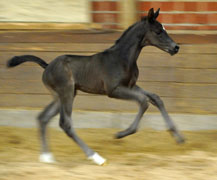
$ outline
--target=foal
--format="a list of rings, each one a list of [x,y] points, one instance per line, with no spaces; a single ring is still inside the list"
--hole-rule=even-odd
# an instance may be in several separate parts
[[[38,117],[40,128],[42,148],[40,158],[41,162],[55,162],[49,150],[46,139],[46,127],[51,118],[60,113],[60,119],[59,124],[66,134],[76,142],[84,152],[89,159],[100,165],[104,164],[106,160],[90,148],[78,137],[73,128],[71,116],[73,101],[76,95],[77,90],[83,91],[88,93],[101,94],[106,95],[112,98],[137,101],[139,107],[139,111],[134,121],[127,129],[117,133],[116,138],[122,138],[136,132],[140,121],[145,111],[147,110],[149,102],[158,108],[167,124],[169,130],[179,144],[185,140],[176,128],[168,114],[161,99],[160,99],[158,95],[145,91],[136,84],[139,72],[137,65],[137,59],[143,47],[149,45],[155,46],[172,55],[176,54],[180,47],[170,38],[164,28],[156,19],[159,14],[159,9],[154,13],[153,8],[149,10],[148,15],[128,28],[116,42],[113,46],[102,52],[89,56],[65,55],[60,56],[53,60],[49,65],[41,59],[35,56],[27,55],[14,57],[8,61],[8,67],[16,66],[24,62],[29,61],[35,62],[45,69],[42,79],[45,85],[52,92],[54,99],[44,110]]]

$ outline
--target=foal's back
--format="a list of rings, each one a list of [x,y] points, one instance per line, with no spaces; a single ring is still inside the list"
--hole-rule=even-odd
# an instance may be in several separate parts
[[[91,56],[66,55],[64,55],[60,56],[53,60],[45,70],[43,76],[43,81],[45,85],[55,90],[55,89],[66,86],[72,84],[74,85],[76,90],[79,90],[90,93],[103,94],[105,94],[104,83],[103,78],[104,80],[103,73],[103,62],[102,55],[98,54]]]

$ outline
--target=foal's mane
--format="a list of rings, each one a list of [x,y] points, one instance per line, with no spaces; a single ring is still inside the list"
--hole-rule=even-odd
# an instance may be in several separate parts
[[[142,21],[139,21],[133,24],[127,28],[117,40],[116,40],[114,45],[108,49],[104,51],[106,51],[112,49],[117,45],[123,40],[127,37],[130,35],[128,34],[132,34],[129,32],[133,32],[132,31],[136,33],[140,33],[140,31],[135,27],[138,26],[142,23],[145,21],[143,20],[147,17],[142,17],[144,18],[140,20]]]
[[[115,44],[119,43],[121,40],[125,38],[125,36],[127,36],[129,31],[132,29],[134,28],[132,27],[135,27],[138,22],[133,24],[129,27],[128,26],[128,30],[127,28],[120,37],[120,38],[115,41]]]
[[[147,17],[143,17],[141,20],[133,24],[129,27],[128,28],[128,29],[124,31],[124,32],[120,37],[120,38],[115,41],[115,45],[125,38],[127,36],[128,36],[130,31],[134,29],[135,33],[139,33],[138,29],[136,32],[134,28],[135,27],[139,25],[139,24],[143,23],[146,18]]]

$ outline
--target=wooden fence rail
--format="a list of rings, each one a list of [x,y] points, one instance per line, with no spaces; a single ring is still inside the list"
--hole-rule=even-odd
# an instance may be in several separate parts
[[[154,47],[148,47],[144,48],[138,60],[138,64],[140,72],[138,81],[138,85],[147,90],[156,93],[161,96],[164,101],[169,112],[180,113],[196,113],[213,114],[217,113],[217,45],[216,36],[204,38],[204,37],[199,40],[194,38],[199,38],[202,36],[186,35],[186,37],[191,37],[183,40],[184,35],[180,35],[180,37],[174,36],[176,39],[181,41],[179,55],[171,56],[161,51]],[[52,99],[48,91],[44,86],[41,80],[43,69],[34,63],[26,63],[13,69],[7,69],[5,65],[8,59],[16,55],[32,54],[40,57],[49,62],[59,55],[66,54],[71,54],[90,55],[102,51],[111,46],[120,33],[94,34],[85,33],[80,35],[80,42],[78,38],[78,34],[70,32],[0,32],[0,108],[41,108],[47,105]],[[88,94],[79,92],[75,102],[74,108],[78,110],[111,111],[136,111],[137,107],[134,103],[111,99],[103,96]],[[154,112],[157,110],[152,106],[149,111]],[[70,40],[58,38],[61,37],[67,37]],[[98,37],[104,38],[105,43]],[[96,41],[93,41],[95,36]],[[28,37],[26,40],[24,37]]]

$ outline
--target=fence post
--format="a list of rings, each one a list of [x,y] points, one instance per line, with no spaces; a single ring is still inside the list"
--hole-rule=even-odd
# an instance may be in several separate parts
[[[119,3],[120,9],[119,7],[120,11],[120,19],[119,17],[121,28],[125,29],[135,22],[137,19],[136,15],[137,13],[137,0],[120,0]]]

